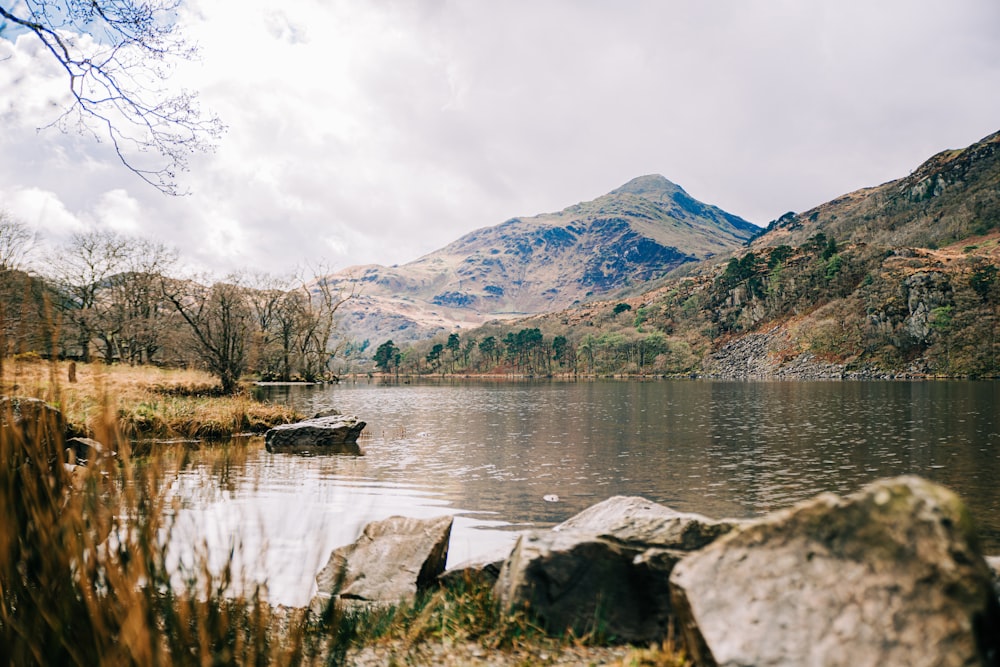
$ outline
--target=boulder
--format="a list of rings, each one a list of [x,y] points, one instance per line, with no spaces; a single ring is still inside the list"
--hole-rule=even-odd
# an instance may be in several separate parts
[[[38,460],[49,468],[60,466],[66,459],[64,447],[66,437],[67,423],[61,411],[57,408],[40,399],[27,397],[0,397],[0,426],[13,443],[18,443],[16,461]]]
[[[571,530],[594,532],[602,536],[628,544],[676,549],[687,551],[701,548],[743,522],[735,520],[717,520],[693,513],[683,513],[641,497],[627,496],[615,496],[595,505],[554,527],[554,531]]]
[[[879,481],[844,499],[828,493],[744,527],[681,560],[670,576],[673,604],[689,654],[698,665],[996,665],[1000,638],[1000,609],[993,591],[990,571],[978,550],[972,522],[961,500],[947,489],[913,476]]]
[[[530,531],[519,538],[511,555],[504,564],[494,589],[494,594],[504,608],[510,611],[528,609],[549,633],[558,634],[570,631],[579,636],[595,633],[611,640],[638,642],[652,641],[666,636],[670,612],[668,582],[670,570],[685,554],[681,551],[642,549],[604,538],[593,532],[562,530],[558,531]]]
[[[450,515],[429,519],[419,519],[395,516],[367,524],[358,539],[352,544],[333,551],[327,564],[316,576],[317,592],[310,604],[310,609],[319,615],[335,599],[349,600],[381,604],[396,604],[414,599],[418,593],[437,584],[437,577],[444,571],[453,519]]]
[[[1000,599],[1000,556],[987,556],[985,559],[992,572],[995,591]]]
[[[275,426],[265,433],[265,445],[268,452],[317,453],[327,453],[361,455],[361,451],[357,444],[357,439],[367,424],[353,416],[330,415],[325,417],[319,417],[295,423]]]
[[[695,514],[684,514],[642,498],[632,497],[614,497],[590,508],[548,531],[532,531],[521,536],[501,571],[494,589],[495,596],[507,610],[529,609],[549,632],[556,634],[570,630],[579,635],[596,632],[610,639],[635,642],[657,641],[667,635],[671,616],[669,578],[672,568],[691,549],[699,548],[732,529],[735,522],[717,521]]]
[[[64,440],[67,427],[67,423],[61,411],[57,408],[40,399],[27,397],[5,396],[0,398],[0,425],[5,428],[13,429],[20,435],[26,437],[42,437],[61,444]]]

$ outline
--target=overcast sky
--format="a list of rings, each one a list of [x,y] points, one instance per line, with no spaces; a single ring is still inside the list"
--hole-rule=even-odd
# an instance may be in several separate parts
[[[56,116],[51,101],[65,85],[46,53],[28,36],[0,40],[0,206],[55,243],[74,230],[107,228],[159,238],[177,245],[189,265],[223,273],[241,268],[286,273],[301,265],[403,264],[477,229],[515,217],[553,211],[599,196],[640,175],[659,172],[695,197],[762,225],[789,210],[802,211],[849,191],[905,175],[937,151],[962,147],[1000,129],[1000,3],[995,0],[502,0],[284,0],[190,0],[183,15],[186,34],[201,45],[201,63],[177,71],[178,82],[200,92],[202,104],[220,115],[229,128],[215,153],[197,158],[181,182],[192,194],[174,199],[156,191],[119,165],[106,144],[40,127]]]

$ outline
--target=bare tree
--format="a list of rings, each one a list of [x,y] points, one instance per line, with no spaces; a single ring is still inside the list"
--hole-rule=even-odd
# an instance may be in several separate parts
[[[175,309],[162,296],[161,282],[177,261],[178,255],[175,249],[161,242],[148,239],[128,239],[121,272],[111,277],[99,311],[102,326],[99,331],[115,332],[103,339],[106,345],[106,358],[114,357],[132,364],[150,363],[162,346],[165,332],[171,325],[177,315]]]
[[[35,237],[28,227],[5,211],[0,211],[0,357],[17,352],[35,351],[48,354],[52,352],[56,326],[49,315],[43,281],[25,271],[29,254],[33,248]]]
[[[26,265],[26,259],[34,244],[35,236],[27,226],[5,211],[0,210],[0,272],[13,271],[22,271]]]
[[[219,379],[224,393],[235,393],[239,380],[247,368],[248,351],[254,316],[248,297],[248,293],[239,276],[231,276],[225,280],[206,287],[197,282],[175,280],[163,282],[163,293],[190,328],[197,343],[197,351],[209,371]]]
[[[167,82],[177,61],[194,59],[196,52],[177,31],[176,16],[181,0],[8,0],[0,4],[0,17],[15,30],[25,30],[35,35],[66,72],[70,98],[69,105],[53,124],[63,130],[74,129],[92,134],[98,140],[109,139],[122,163],[142,179],[167,194],[178,194],[177,172],[187,170],[189,154],[210,150],[225,128],[217,117],[203,115],[192,92],[169,90]]]
[[[105,316],[101,309],[107,307],[107,300],[101,301],[102,291],[107,289],[113,276],[125,270],[130,244],[128,238],[110,231],[94,231],[74,234],[68,242],[53,254],[47,263],[47,272],[53,281],[54,294],[53,303],[63,314],[64,323],[72,328],[69,335],[74,337],[78,348],[75,355],[86,361],[90,361],[91,345],[96,337],[105,343],[105,357],[111,360],[114,356],[114,337],[118,332],[114,322]]]
[[[296,328],[297,348],[301,374],[306,380],[316,380],[331,373],[330,364],[339,350],[340,345],[333,345],[333,335],[336,329],[336,314],[341,306],[356,295],[353,283],[350,291],[346,291],[342,286],[328,279],[329,270],[320,266],[310,279],[302,278],[299,290],[303,297],[300,301],[299,323]]]
[[[282,345],[283,333],[285,328],[283,318],[283,303],[291,286],[290,278],[277,277],[266,273],[251,273],[246,276],[249,302],[254,316],[254,328],[250,363],[263,379],[278,376],[287,380],[281,369],[288,366],[288,343]]]

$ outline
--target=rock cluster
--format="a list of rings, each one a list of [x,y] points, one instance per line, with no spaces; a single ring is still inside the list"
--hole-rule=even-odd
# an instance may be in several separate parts
[[[770,378],[793,379],[841,379],[849,375],[844,365],[820,360],[811,353],[803,352],[791,358],[785,358],[783,351],[788,345],[788,335],[779,327],[767,332],[747,334],[725,345],[705,359],[702,370],[705,376],[729,379],[757,379]]]
[[[525,532],[505,560],[486,559],[478,576],[495,581],[494,594],[506,610],[527,609],[551,633],[596,634],[619,641],[642,642],[661,640],[678,628],[686,650],[698,665],[1000,665],[1000,605],[995,580],[1000,563],[979,553],[972,519],[955,493],[925,480],[910,476],[878,481],[847,497],[826,494],[755,521],[718,520],[679,512],[639,497],[615,497],[594,506],[550,530]],[[336,596],[395,602],[411,598],[434,579],[453,581],[460,576],[443,570],[450,518],[422,521],[397,518],[369,525],[359,542],[335,552],[318,580],[320,590],[315,607]],[[383,594],[381,578],[407,582]],[[475,575],[476,567],[465,564],[458,569],[461,579]]]

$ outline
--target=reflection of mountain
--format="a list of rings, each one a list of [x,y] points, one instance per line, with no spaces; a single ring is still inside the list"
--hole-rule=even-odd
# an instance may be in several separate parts
[[[737,248],[760,230],[754,224],[691,198],[683,189],[659,175],[639,177],[608,194],[554,213],[510,220],[500,225],[476,230],[441,249],[407,264],[393,267],[355,266],[333,277],[359,281],[362,297],[351,302],[351,310],[342,325],[352,337],[378,341],[393,338],[397,343],[461,326],[473,326],[489,319],[564,309],[576,302],[659,277],[679,265],[704,259]]]

